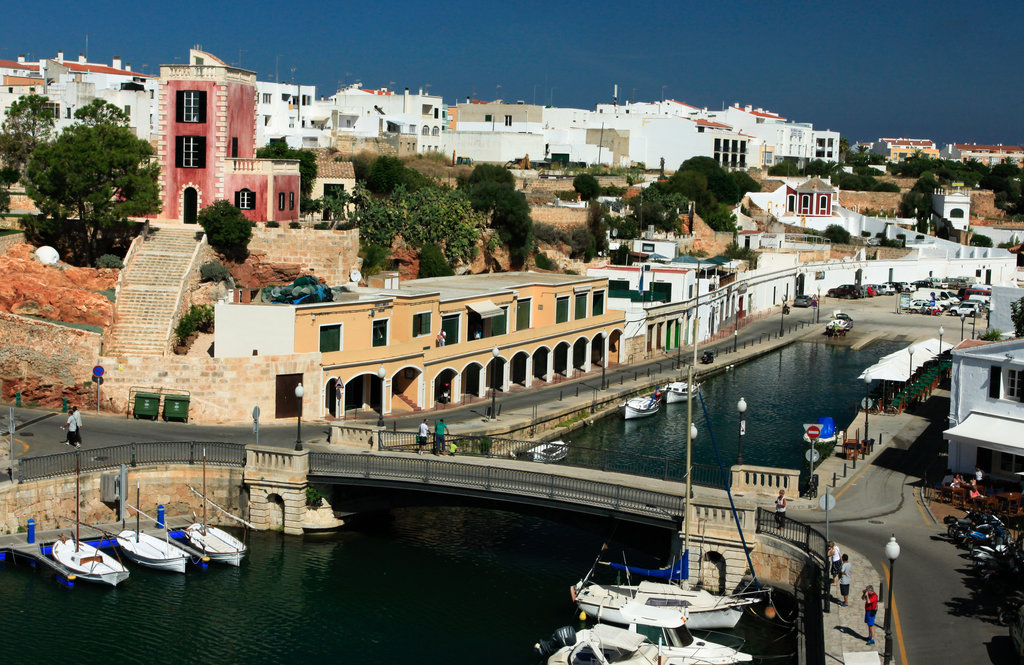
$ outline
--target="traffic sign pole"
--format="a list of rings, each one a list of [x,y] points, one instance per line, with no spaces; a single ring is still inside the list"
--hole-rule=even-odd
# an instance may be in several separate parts
[[[809,449],[806,455],[809,465],[808,486],[809,488],[813,474],[814,462],[814,456],[812,451],[814,451],[814,441],[820,436],[821,430],[820,426],[816,424],[804,424],[805,432],[809,442]]]
[[[102,377],[104,373],[104,367],[98,365],[93,368],[93,373],[96,383],[96,411],[98,416],[100,412],[100,386],[102,381]]]

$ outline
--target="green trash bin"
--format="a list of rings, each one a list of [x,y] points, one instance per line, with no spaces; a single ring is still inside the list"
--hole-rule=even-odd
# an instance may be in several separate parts
[[[159,417],[160,395],[156,393],[140,392],[136,392],[134,398],[134,403],[133,414],[134,418],[146,418],[155,420]]]
[[[165,421],[171,419],[179,419],[187,423],[190,398],[188,395],[176,395],[168,394],[164,396],[163,417]]]

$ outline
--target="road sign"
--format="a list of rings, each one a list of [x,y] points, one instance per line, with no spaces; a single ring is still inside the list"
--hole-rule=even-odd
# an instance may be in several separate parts
[[[811,448],[806,451],[804,456],[806,460],[812,463],[816,463],[820,458],[820,454],[815,448]]]
[[[740,423],[740,435],[745,435],[745,420],[741,420]]]
[[[868,398],[862,398],[860,405],[863,410],[868,410],[873,406],[874,402]]]
[[[97,377],[99,377],[103,376],[104,372],[104,368],[98,365],[93,368],[93,375]]]
[[[805,424],[805,431],[808,438],[812,441],[816,439],[820,436],[821,430],[820,426],[816,424]]]
[[[254,422],[258,422],[260,415],[260,409],[258,405],[253,407],[252,416]]]
[[[827,493],[821,496],[819,500],[819,506],[822,510],[826,510],[826,511],[834,509],[836,504],[836,500],[834,496]]]

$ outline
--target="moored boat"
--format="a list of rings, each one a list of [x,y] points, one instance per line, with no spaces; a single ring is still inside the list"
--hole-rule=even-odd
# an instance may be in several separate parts
[[[553,441],[540,444],[529,449],[525,453],[527,457],[533,461],[547,463],[559,461],[565,458],[568,452],[568,444],[560,440]]]
[[[125,530],[118,534],[116,539],[119,547],[126,557],[135,563],[154,569],[180,573],[184,573],[189,556],[183,550],[167,541],[139,531]]]
[[[677,665],[728,665],[735,663],[752,661],[753,657],[736,649],[692,636],[686,628],[681,625],[677,628],[664,630],[668,644],[652,643],[646,636],[632,630],[600,623],[590,628],[577,631],[569,626],[558,629],[550,641],[543,641],[534,646],[538,655],[547,658],[548,665],[581,665],[593,663],[605,663]]]
[[[691,392],[695,393],[699,390],[700,384],[696,382],[691,388],[690,384],[685,381],[678,381],[667,384],[665,392],[665,398],[667,403],[675,403],[686,402],[690,398]]]
[[[193,546],[204,553],[210,560],[235,566],[239,566],[247,550],[246,545],[230,534],[219,528],[197,522],[186,528],[185,533],[186,537]]]
[[[92,546],[80,541],[75,536],[63,536],[51,546],[51,557],[79,579],[91,582],[103,583],[115,586],[129,577],[129,570],[116,559]]]
[[[656,414],[660,410],[661,402],[661,393],[659,389],[653,395],[646,397],[642,396],[629,399],[620,406],[623,411],[623,415],[626,420],[652,416]]]
[[[814,441],[824,443],[834,443],[838,440],[838,435],[833,418],[829,417],[819,417],[817,421],[819,428],[819,435]],[[805,432],[803,439],[806,444],[812,441]]]

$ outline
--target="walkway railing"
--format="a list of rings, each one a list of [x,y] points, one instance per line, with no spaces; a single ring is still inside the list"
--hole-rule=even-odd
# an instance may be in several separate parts
[[[81,471],[97,471],[117,468],[122,464],[133,467],[169,464],[201,464],[205,453],[207,465],[244,467],[246,460],[246,448],[244,444],[223,442],[183,441],[132,443],[93,449],[76,450],[57,454],[21,459],[18,464],[18,482],[75,474],[77,455]]]
[[[528,461],[548,462],[561,455],[553,453],[557,450],[566,454],[558,463],[568,466],[620,473],[677,482],[686,482],[685,461],[610,450],[587,448],[556,442],[542,444],[535,441],[483,436],[445,435],[446,444],[454,441],[458,455],[491,458],[511,458]],[[419,449],[417,433],[381,430],[378,434],[378,446],[380,450],[413,452]],[[721,489],[725,487],[719,467],[710,465],[692,464],[693,485]],[[428,453],[433,449],[434,437],[432,432],[424,449]],[[552,448],[551,453],[531,453],[532,449]]]
[[[775,512],[758,506],[756,517],[756,533],[772,536],[795,546],[810,555],[821,571],[825,571],[820,586],[826,590],[822,595],[822,609],[825,613],[830,611],[830,605],[828,589],[830,578],[828,574],[830,563],[827,553],[827,540],[817,529],[787,517],[783,518],[781,529],[776,521]]]
[[[684,497],[611,483],[548,474],[530,470],[456,463],[433,457],[390,457],[361,454],[311,452],[309,456],[309,475],[413,483],[419,485],[433,485],[466,489],[498,494],[507,494],[580,505],[592,508],[610,509],[662,520],[680,521],[684,508]]]

